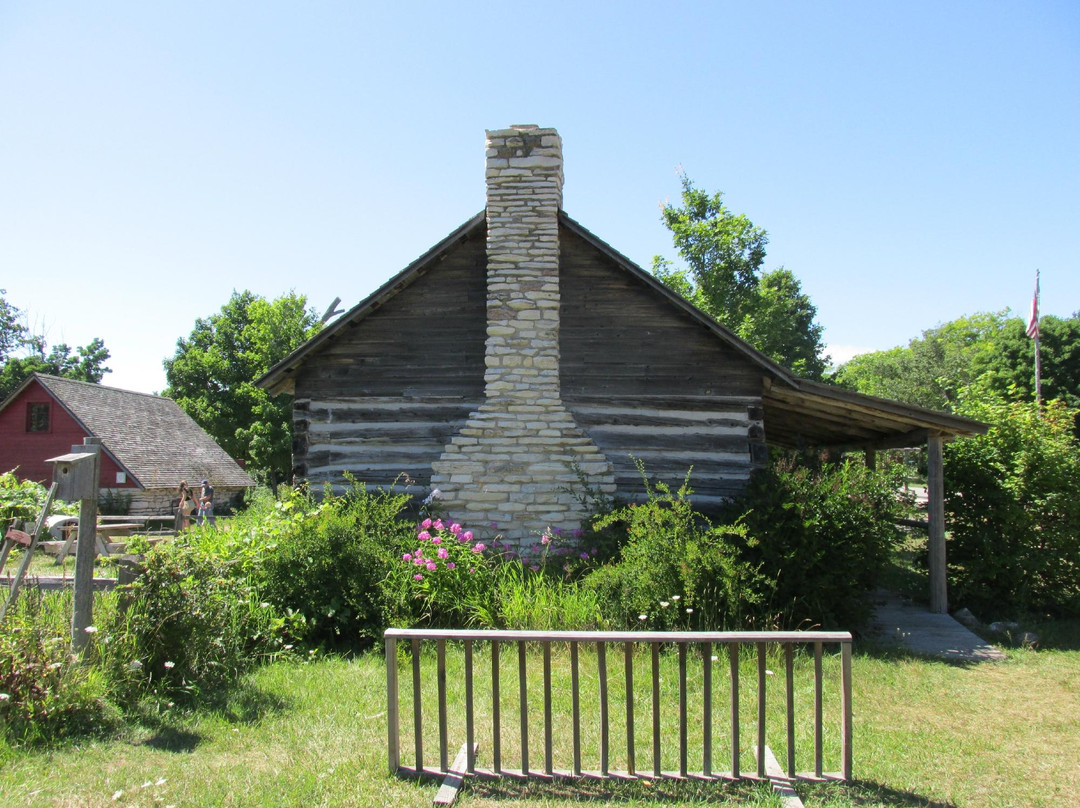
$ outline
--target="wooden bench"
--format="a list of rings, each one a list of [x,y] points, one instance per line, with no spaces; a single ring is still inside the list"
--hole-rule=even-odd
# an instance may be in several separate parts
[[[785,671],[786,779],[852,779],[851,636],[849,632],[629,632],[388,629],[384,634],[387,672],[388,757],[390,773],[409,776],[460,778],[475,775],[550,779],[565,777],[694,778],[717,779],[774,776],[767,770],[766,717],[767,647],[780,647]],[[556,768],[553,758],[551,645],[569,645],[572,734],[572,763]],[[794,694],[794,646],[807,646],[813,655],[813,768],[800,774],[795,767],[796,712]],[[521,768],[508,768],[503,765],[500,705],[500,647],[517,645]],[[840,772],[823,772],[823,645],[838,644],[840,651],[839,716]],[[598,689],[599,756],[599,769],[585,771],[582,761],[580,664],[579,647],[595,645]],[[756,775],[746,774],[741,768],[739,659],[743,646],[754,648],[757,659]],[[673,646],[678,660],[678,770],[664,770],[661,765],[661,718],[672,705],[665,705],[661,696],[661,650]],[[476,768],[476,744],[474,655],[477,643],[489,644],[490,659],[491,769]],[[465,734],[457,762],[449,766],[447,679],[447,642],[462,645]],[[439,767],[425,766],[420,643],[435,641]],[[614,771],[609,766],[613,749],[610,727],[607,649],[621,646],[624,659],[625,739],[618,747],[627,762],[626,770]],[[636,753],[634,660],[651,663],[651,766],[639,767]],[[543,702],[543,764],[538,769],[530,762],[528,689],[529,645],[541,647]],[[717,772],[713,758],[714,660],[724,659],[714,666],[728,669],[730,766]],[[413,745],[412,766],[401,765],[398,641],[407,643],[411,653]],[[701,769],[691,772],[689,761],[688,649],[692,645],[699,649],[702,689],[693,696],[701,700]]]

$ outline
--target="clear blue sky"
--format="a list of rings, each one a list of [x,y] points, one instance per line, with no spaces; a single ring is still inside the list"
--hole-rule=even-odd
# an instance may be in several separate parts
[[[293,288],[321,312],[336,295],[351,306],[484,206],[483,130],[524,122],[556,127],[564,137],[566,212],[642,266],[673,251],[657,206],[679,194],[675,165],[771,233],[767,268],[785,265],[814,300],[833,356],[903,344],[926,328],[971,312],[1029,307],[1036,266],[1042,269],[1043,312],[1065,316],[1080,308],[1080,8],[1076,2],[548,3],[450,3],[0,2],[0,287],[52,341],[80,345],[99,335],[112,353],[106,384],[148,392],[165,388],[161,362],[200,317],[217,311],[235,288],[273,298]],[[416,324],[416,340],[453,339],[432,322]]]

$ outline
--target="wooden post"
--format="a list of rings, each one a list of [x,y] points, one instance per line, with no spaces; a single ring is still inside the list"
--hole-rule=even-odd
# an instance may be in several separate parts
[[[392,637],[386,637],[385,642],[385,651],[387,686],[388,760],[390,775],[397,775],[399,766],[399,701],[398,678],[397,639]]]
[[[930,435],[927,442],[928,454],[928,557],[930,584],[930,610],[935,613],[947,613],[947,576],[944,513],[943,448],[943,438],[938,435]]]
[[[92,454],[92,495],[80,500],[78,540],[74,581],[74,606],[72,624],[72,647],[74,652],[82,654],[89,639],[86,629],[92,625],[93,577],[97,535],[96,530],[97,512],[100,478],[100,460],[101,438],[86,437],[82,446],[72,446],[72,453]]]
[[[865,450],[865,462],[866,468],[872,471],[875,471],[877,466],[876,461],[876,451],[870,447]]]

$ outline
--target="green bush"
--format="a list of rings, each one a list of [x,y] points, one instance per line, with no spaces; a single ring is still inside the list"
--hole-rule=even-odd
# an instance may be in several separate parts
[[[211,695],[231,683],[256,664],[287,649],[289,620],[264,599],[232,562],[213,556],[190,543],[186,536],[179,536],[174,543],[158,545],[143,558],[141,575],[121,593],[123,608],[116,610],[109,619],[98,620],[90,645],[92,661],[106,671],[111,687],[120,702],[129,704],[146,694],[177,700]]]
[[[13,519],[32,523],[39,518],[48,490],[44,485],[28,480],[20,480],[12,470],[0,474],[0,532],[6,529]],[[50,512],[56,514],[77,514],[79,504],[70,504],[54,499]]]
[[[745,494],[732,505],[729,514],[742,515],[750,539],[739,545],[741,561],[757,569],[769,585],[756,593],[765,609],[759,616],[789,627],[811,624],[845,629],[860,626],[872,614],[866,592],[877,584],[899,535],[893,520],[898,515],[897,482],[889,472],[873,472],[856,460],[827,465],[817,469],[799,466],[791,458],[776,461],[768,468],[755,473]]]
[[[257,548],[258,558],[250,561],[252,581],[264,599],[298,618],[297,631],[305,642],[340,648],[355,648],[381,638],[383,629],[408,608],[405,581],[390,574],[392,563],[399,562],[402,546],[411,539],[412,524],[400,518],[411,498],[382,489],[368,490],[363,484],[355,484],[341,496],[327,491],[319,503],[303,492],[287,492],[266,516],[257,510],[238,528],[237,541]]]
[[[682,486],[674,493],[662,482],[651,484],[641,469],[648,496],[646,503],[625,505],[593,523],[601,531],[620,525],[627,535],[616,560],[585,577],[584,585],[598,594],[606,616],[618,625],[659,630],[693,629],[709,630],[741,627],[754,620],[754,609],[760,602],[762,583],[752,563],[746,563],[740,556],[739,545],[745,541],[745,528],[739,524],[716,526],[692,508],[688,475]]]
[[[959,439],[945,448],[945,518],[951,533],[947,543],[950,602],[966,606],[987,619],[1043,613],[1058,617],[1080,615],[1080,445],[1074,427],[1077,413],[1056,400],[1039,407],[1033,403],[1005,401],[983,393],[962,403],[961,413],[993,424],[987,435]]]
[[[46,743],[72,736],[98,732],[110,726],[115,716],[106,699],[107,684],[99,669],[82,665],[70,653],[70,623],[74,597],[71,591],[44,593],[35,587],[27,587],[0,626],[0,739],[12,746]],[[99,608],[108,609],[116,600],[106,597]]]

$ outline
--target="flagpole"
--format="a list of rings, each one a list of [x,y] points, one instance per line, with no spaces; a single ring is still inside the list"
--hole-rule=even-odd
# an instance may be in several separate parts
[[[1033,337],[1034,347],[1035,393],[1035,399],[1037,407],[1041,407],[1042,398],[1041,389],[1041,366],[1039,309],[1040,299],[1040,272],[1037,268],[1035,291],[1032,304],[1032,312],[1027,331],[1028,336]]]

